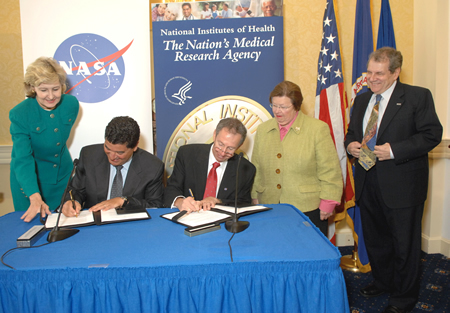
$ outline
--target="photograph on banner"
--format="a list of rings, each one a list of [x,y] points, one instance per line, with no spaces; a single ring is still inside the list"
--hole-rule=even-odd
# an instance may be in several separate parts
[[[152,1],[151,6],[151,22],[164,21],[187,20],[227,19],[230,18],[268,17],[275,16],[282,16],[282,10],[283,0],[232,0],[228,1],[156,1]]]
[[[269,100],[269,93],[284,77],[283,38],[283,17],[275,16],[269,19],[240,19],[226,20],[222,19],[205,21],[195,20],[153,24],[153,54],[156,118],[156,152],[166,165],[167,174],[170,175],[175,157],[179,147],[191,143],[212,143],[213,131],[221,118],[235,117],[242,121],[248,132],[248,137],[241,148],[244,155],[250,159],[253,146],[253,139],[258,125],[272,117]]]

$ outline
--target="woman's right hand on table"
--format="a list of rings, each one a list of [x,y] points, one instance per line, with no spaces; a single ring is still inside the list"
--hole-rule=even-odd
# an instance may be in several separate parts
[[[42,199],[41,195],[38,193],[34,193],[29,197],[30,201],[30,205],[28,209],[21,217],[25,222],[29,222],[39,213],[41,213],[42,217],[46,217],[46,214],[50,215],[51,213],[49,209],[49,207]]]

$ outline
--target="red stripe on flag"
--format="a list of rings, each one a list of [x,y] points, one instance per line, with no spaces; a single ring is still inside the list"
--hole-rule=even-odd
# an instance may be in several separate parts
[[[330,129],[330,133],[332,137],[333,141],[333,142],[336,146],[335,138],[332,126],[331,118],[329,110],[329,104],[327,95],[327,91],[328,90],[324,89],[320,92],[320,109],[318,119],[327,123]]]

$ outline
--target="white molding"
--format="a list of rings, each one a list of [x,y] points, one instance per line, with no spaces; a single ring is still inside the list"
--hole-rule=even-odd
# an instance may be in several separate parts
[[[11,160],[12,145],[0,145],[0,164],[10,164]]]
[[[430,237],[422,233],[422,250],[427,253],[439,253],[445,255],[446,257],[450,257],[450,240],[444,238],[440,236],[438,237]]]
[[[441,253],[447,257],[450,258],[450,240],[443,238],[441,242]]]
[[[440,236],[431,238],[423,233],[422,234],[422,250],[427,253],[439,253],[445,256],[450,258],[450,240]],[[352,230],[346,225],[345,227],[336,229],[336,246],[340,247],[345,246],[354,246],[352,234]]]
[[[428,155],[430,159],[441,159],[445,158],[446,159],[450,159],[450,139],[443,139],[439,145],[435,147],[432,151],[430,151]]]

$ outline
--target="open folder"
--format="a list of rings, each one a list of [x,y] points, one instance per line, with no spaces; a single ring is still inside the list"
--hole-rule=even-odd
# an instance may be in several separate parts
[[[204,211],[194,212],[185,215],[177,220],[176,223],[184,225],[188,227],[196,227],[213,224],[218,224],[232,219],[236,208],[229,206],[217,205],[209,211]],[[253,206],[249,206],[243,207],[237,209],[237,217],[239,217],[273,209],[268,207],[257,205]],[[170,220],[180,212],[176,212],[162,215],[160,216],[164,218]]]
[[[78,216],[79,217],[68,217],[61,213],[59,224],[60,227],[77,227],[93,225],[98,225],[121,222],[138,220],[151,219],[151,217],[146,210],[137,213],[117,214],[117,212],[114,208],[106,211],[89,212],[88,210],[82,210]],[[56,222],[58,217],[58,213],[53,213],[47,217],[45,224],[45,229],[51,229],[56,226]]]

